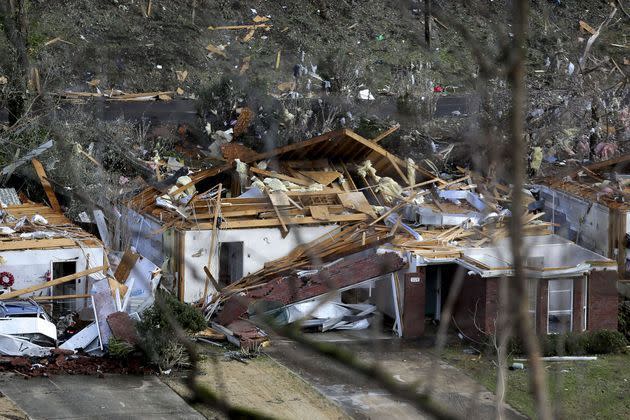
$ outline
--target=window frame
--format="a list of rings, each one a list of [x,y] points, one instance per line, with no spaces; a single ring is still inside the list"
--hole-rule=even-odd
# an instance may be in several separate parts
[[[549,279],[547,286],[547,322],[546,320],[547,328],[547,334],[561,334],[573,331],[574,295],[575,290],[574,279],[570,278],[558,278],[556,279]],[[565,292],[570,291],[570,310],[550,310],[551,297],[551,293]],[[564,332],[550,332],[550,314],[559,315],[569,315],[570,322],[568,331]],[[551,290],[551,283],[557,281],[570,281],[570,289]]]

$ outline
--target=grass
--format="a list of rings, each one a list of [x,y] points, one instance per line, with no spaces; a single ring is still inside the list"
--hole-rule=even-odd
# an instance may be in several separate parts
[[[557,419],[587,418],[592,419],[611,419],[630,418],[630,399],[627,394],[630,389],[630,354],[617,354],[599,356],[597,361],[571,362],[556,362],[544,364],[551,393],[550,400]],[[471,356],[462,352],[463,347],[451,347],[444,352],[444,360],[461,369],[493,392],[496,388],[496,366],[488,356]],[[533,401],[529,393],[528,370],[520,370],[508,371],[508,390],[505,398],[512,407],[531,418],[535,418]]]

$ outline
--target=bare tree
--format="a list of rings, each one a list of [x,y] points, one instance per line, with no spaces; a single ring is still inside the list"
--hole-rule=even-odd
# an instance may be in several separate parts
[[[541,354],[538,341],[533,331],[528,312],[527,281],[524,271],[522,245],[523,181],[525,177],[525,165],[526,145],[524,135],[526,88],[525,82],[526,70],[525,62],[528,27],[529,0],[518,0],[513,3],[513,17],[514,39],[512,52],[508,65],[508,80],[512,89],[509,142],[512,171],[512,202],[510,224],[510,239],[513,258],[514,277],[510,284],[510,307],[515,308],[515,317],[518,330],[524,342],[531,365],[530,380],[531,393],[535,396],[536,408],[538,418],[544,420],[552,418],[549,404],[545,374],[540,358]]]
[[[11,126],[23,115],[26,109],[26,103],[29,71],[28,42],[28,30],[26,11],[26,0],[0,0],[0,16],[5,35],[12,49],[14,67],[13,71],[9,72],[9,80],[11,92],[8,100],[9,122]]]
[[[425,0],[424,18],[425,34],[425,39],[428,50],[431,48],[431,30],[432,8],[432,0]]]

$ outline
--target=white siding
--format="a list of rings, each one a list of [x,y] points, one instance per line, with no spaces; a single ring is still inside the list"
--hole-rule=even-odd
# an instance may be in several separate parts
[[[289,234],[283,239],[279,228],[237,229],[219,230],[213,257],[211,271],[214,277],[218,280],[219,266],[218,251],[221,242],[243,242],[243,276],[248,275],[262,268],[266,262],[285,256],[301,243],[307,243],[336,228],[335,224],[326,226],[302,227],[291,227]],[[202,298],[206,280],[203,268],[207,264],[212,232],[211,230],[193,230],[185,233],[184,258],[185,256],[184,283],[184,301],[192,302]],[[215,289],[210,285],[210,293]]]

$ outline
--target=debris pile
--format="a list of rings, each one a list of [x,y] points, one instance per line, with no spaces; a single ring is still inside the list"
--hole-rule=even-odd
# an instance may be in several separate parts
[[[347,129],[328,132],[310,140],[257,153],[230,138],[220,145],[222,163],[194,169],[168,161],[160,168],[161,181],[152,183],[124,201],[126,221],[132,233],[133,250],[105,253],[101,243],[93,239],[102,253],[103,265],[20,289],[7,291],[0,299],[21,297],[84,277],[86,294],[54,292],[33,299],[84,299],[77,309],[92,312],[91,322],[64,342],[60,348],[94,354],[124,350],[118,343],[135,348],[143,339],[136,323],[149,313],[159,291],[196,307],[204,314],[189,319],[195,341],[219,346],[218,339],[249,350],[269,344],[268,323],[297,324],[308,330],[366,329],[376,313],[386,311],[393,321],[393,330],[399,335],[418,326],[408,320],[415,286],[423,284],[416,271],[429,265],[456,264],[485,278],[511,274],[511,255],[503,255],[510,216],[511,187],[494,182],[463,168],[447,177],[390,153],[377,143],[396,129],[395,125],[371,141]],[[556,224],[548,218],[536,189],[526,190],[522,232],[535,258],[526,265],[534,277],[559,273],[565,276],[580,275],[596,268],[608,269],[615,263],[552,235]],[[51,209],[31,221],[37,227],[59,213]],[[182,360],[183,348],[174,347],[172,360]],[[20,243],[10,232],[6,244]],[[46,348],[36,357],[53,353],[54,348]],[[144,256],[148,255],[160,265],[159,269]],[[159,314],[151,313],[161,323],[166,322]],[[624,178],[619,178],[619,189],[625,188]],[[42,241],[52,239],[32,239],[43,248]],[[51,188],[48,201],[55,202]]]

